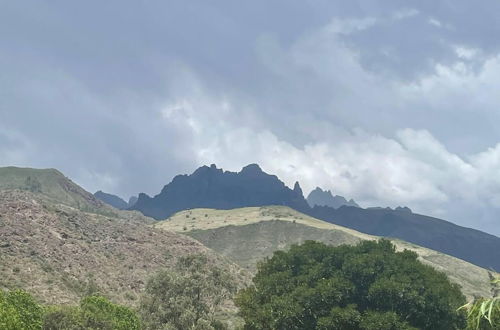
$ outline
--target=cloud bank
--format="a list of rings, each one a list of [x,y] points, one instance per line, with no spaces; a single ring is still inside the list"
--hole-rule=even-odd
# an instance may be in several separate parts
[[[239,170],[244,164],[257,162],[267,171],[277,174],[289,184],[298,179],[306,192],[317,185],[354,199],[366,206],[408,206],[417,212],[438,216],[457,223],[500,235],[500,221],[496,215],[500,208],[500,132],[495,125],[500,121],[500,78],[500,24],[495,14],[500,6],[496,1],[471,2],[399,1],[256,1],[245,3],[219,0],[209,3],[202,1],[149,1],[145,3],[126,1],[86,1],[81,3],[30,1],[5,2],[0,7],[0,165],[56,167],[91,191],[100,189],[126,196],[142,191],[154,194],[176,174],[190,172],[202,164],[213,163],[231,170]]]

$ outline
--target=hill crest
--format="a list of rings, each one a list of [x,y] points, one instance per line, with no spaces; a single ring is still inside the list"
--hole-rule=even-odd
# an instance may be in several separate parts
[[[257,261],[270,256],[276,250],[285,249],[291,245],[311,239],[334,245],[347,244],[354,244],[362,240],[374,240],[380,237],[366,234],[347,228],[316,219],[285,206],[269,206],[267,207],[249,207],[229,210],[197,209],[186,210],[175,214],[167,220],[153,224],[157,228],[183,233],[198,240],[210,248],[226,256],[247,269],[254,270]],[[417,252],[421,261],[447,274],[451,280],[461,285],[465,294],[469,297],[491,295],[490,272],[480,267],[451,256],[397,239],[391,239],[399,251],[406,249]]]

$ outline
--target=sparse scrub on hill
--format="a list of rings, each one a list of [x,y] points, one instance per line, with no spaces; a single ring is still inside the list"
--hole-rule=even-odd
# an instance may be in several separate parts
[[[147,329],[222,329],[226,328],[225,324],[216,319],[216,315],[226,301],[231,298],[236,289],[236,285],[229,275],[222,269],[211,264],[205,255],[190,255],[179,259],[174,270],[163,270],[155,275],[147,282],[145,295],[141,298],[140,309],[141,316]]]
[[[419,262],[416,253],[408,251],[396,252],[393,244],[385,239],[380,241],[364,241],[355,246],[345,246],[333,247],[317,242],[309,241],[300,246],[295,245],[287,252],[279,251],[271,258],[259,264],[258,272],[254,278],[254,286],[240,291],[237,296],[236,302],[245,321],[245,329],[429,329],[436,330],[463,329],[466,325],[465,313],[457,308],[466,302],[457,284],[451,284],[445,275]]]

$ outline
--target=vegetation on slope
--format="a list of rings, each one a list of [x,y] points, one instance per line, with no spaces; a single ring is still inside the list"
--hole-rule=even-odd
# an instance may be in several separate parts
[[[81,299],[79,305],[40,305],[27,291],[15,290],[8,292],[0,291],[0,329],[11,330],[27,329],[32,330],[68,330],[101,329],[105,330],[172,329],[212,330],[217,329],[232,329],[243,322],[236,315],[232,298],[237,289],[242,287],[227,270],[220,267],[204,254],[194,254],[178,258],[175,267],[163,269],[150,277],[146,286],[146,290],[141,294],[140,303],[135,309],[116,304],[99,294],[92,294]]]
[[[362,240],[375,240],[379,237],[364,234],[350,229],[313,218],[286,207],[278,206],[254,207],[229,210],[196,209],[179,212],[166,221],[157,223],[154,227],[181,232],[198,240],[206,246],[227,257],[250,271],[254,271],[258,261],[271,256],[276,250],[286,250],[293,244],[300,244],[308,240],[318,241],[334,246],[342,244],[355,244]],[[477,297],[491,297],[490,271],[484,269],[459,259],[403,241],[392,239],[393,243],[399,251],[406,249],[416,252],[419,256],[420,261],[433,267],[439,271],[446,273],[451,280],[460,285],[464,294],[470,299]]]
[[[466,301],[458,286],[450,283],[446,276],[419,262],[416,253],[410,251],[396,252],[395,246],[387,240],[375,241],[364,241],[355,246],[332,247],[321,243],[309,241],[300,246],[294,246],[287,252],[279,251],[271,258],[260,264],[254,280],[254,286],[243,290],[239,294],[236,301],[246,322],[245,329],[427,329],[438,330],[461,329],[465,327],[465,313],[457,309]]]

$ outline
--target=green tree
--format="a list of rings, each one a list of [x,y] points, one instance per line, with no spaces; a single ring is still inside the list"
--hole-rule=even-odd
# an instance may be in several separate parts
[[[175,269],[162,271],[154,275],[147,283],[145,293],[141,299],[140,313],[147,329],[218,329],[224,327],[222,323],[216,320],[215,316],[223,303],[231,298],[236,289],[236,285],[228,274],[218,267],[210,263],[205,255],[191,255],[178,259]]]
[[[35,300],[33,297],[23,290],[14,290],[6,293],[0,290],[0,329],[11,330],[16,330],[21,329],[30,330],[41,329],[42,325],[43,309]]]
[[[236,303],[240,308],[240,312],[246,323],[245,329],[425,329],[440,330],[461,329],[465,327],[465,313],[456,309],[465,303],[465,299],[457,285],[451,284],[445,275],[419,262],[416,253],[409,251],[397,252],[391,242],[387,240],[361,242],[356,246],[345,246],[333,247],[317,242],[309,241],[299,246],[292,246],[288,252],[278,251],[270,258],[258,265],[258,271],[254,279],[254,286],[240,291],[236,298]]]

